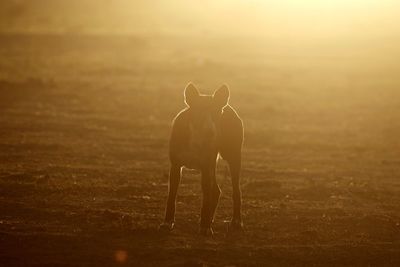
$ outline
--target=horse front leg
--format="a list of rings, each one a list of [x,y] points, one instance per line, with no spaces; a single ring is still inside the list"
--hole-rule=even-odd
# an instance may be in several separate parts
[[[211,199],[210,208],[211,224],[213,223],[215,215],[216,210],[218,205],[221,192],[219,185],[217,184],[216,177],[216,173],[215,166],[211,171]]]
[[[202,173],[201,184],[203,197],[202,202],[201,214],[200,227],[200,234],[208,236],[213,234],[211,226],[213,218],[213,213],[215,210],[214,198],[215,199],[213,192],[213,188],[215,183],[214,178],[215,180],[215,166],[213,170],[210,166],[202,169]]]
[[[170,168],[169,179],[169,189],[165,218],[164,222],[160,225],[160,230],[169,231],[173,230],[175,219],[176,199],[178,188],[181,178],[181,172],[182,166],[174,164],[172,164]]]

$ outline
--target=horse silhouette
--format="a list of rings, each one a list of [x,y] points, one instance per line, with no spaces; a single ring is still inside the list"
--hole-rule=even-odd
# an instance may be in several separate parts
[[[169,147],[169,155],[171,165],[169,175],[169,191],[164,222],[160,226],[160,230],[169,231],[174,229],[176,196],[181,177],[183,167],[201,171],[202,202],[200,226],[200,235],[212,235],[213,231],[211,227],[221,192],[216,180],[216,165],[219,154],[228,163],[232,179],[233,193],[233,214],[228,230],[242,230],[243,226],[241,211],[241,191],[240,187],[241,153],[243,138],[243,123],[235,110],[228,104],[230,93],[229,88],[225,85],[216,90],[213,95],[202,95],[193,84],[189,83],[184,91],[184,97],[187,107],[177,114],[173,121]]]

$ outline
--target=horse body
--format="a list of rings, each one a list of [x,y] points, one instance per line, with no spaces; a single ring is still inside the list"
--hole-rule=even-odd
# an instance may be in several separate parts
[[[171,165],[170,171],[169,192],[164,223],[160,227],[164,229],[172,230],[174,223],[176,195],[180,180],[182,167],[200,170],[202,175],[201,181],[203,196],[201,215],[200,230],[202,234],[212,233],[211,226],[221,191],[216,181],[215,173],[218,154],[227,161],[231,172],[233,191],[233,215],[231,223],[232,229],[242,229],[241,206],[240,174],[241,164],[241,152],[243,140],[243,126],[242,121],[234,109],[228,104],[229,90],[226,86],[221,87],[212,95],[200,95],[198,90],[190,83],[185,90],[185,101],[188,106],[174,118],[170,139],[169,153]]]

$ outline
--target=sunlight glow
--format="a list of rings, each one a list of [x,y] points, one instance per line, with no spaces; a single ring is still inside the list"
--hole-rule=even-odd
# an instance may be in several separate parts
[[[117,250],[115,253],[115,261],[118,263],[122,264],[126,262],[128,257],[127,252],[124,250]]]

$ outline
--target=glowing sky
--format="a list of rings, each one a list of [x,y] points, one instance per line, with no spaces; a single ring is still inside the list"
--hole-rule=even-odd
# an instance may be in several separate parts
[[[23,0],[1,0],[0,5],[0,30],[7,31],[16,29],[20,31],[78,31],[123,33],[127,32],[140,33],[183,33],[219,35],[249,35],[254,36],[307,38],[314,37],[332,37],[343,36],[347,38],[353,36],[374,37],[400,36],[400,1],[390,0],[262,0],[160,0],[147,1],[143,0],[72,0],[68,1],[56,0],[37,0],[33,1]]]

